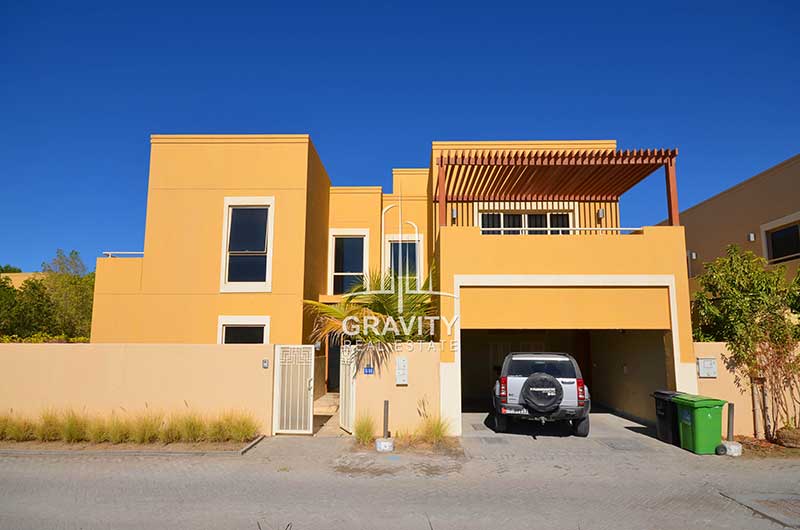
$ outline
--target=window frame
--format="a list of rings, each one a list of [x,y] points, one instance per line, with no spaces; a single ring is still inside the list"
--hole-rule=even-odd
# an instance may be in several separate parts
[[[417,247],[416,250],[416,270],[417,288],[420,289],[422,285],[424,265],[423,238],[423,234],[388,234],[384,236],[383,270],[388,274],[391,270],[391,243],[415,243]]]
[[[569,210],[480,210],[478,213],[478,226],[482,235],[568,235],[573,233],[576,226],[574,212]],[[500,214],[500,227],[483,227],[483,214]],[[534,227],[532,228],[528,226],[528,215],[544,215],[546,220],[546,227]],[[563,214],[568,216],[569,227],[553,227],[551,221],[551,215],[559,215]],[[505,215],[521,215],[522,219],[522,227],[505,227]],[[558,233],[562,230],[567,230],[566,234]],[[499,234],[491,234],[492,231],[499,231]],[[537,231],[531,232],[528,231],[534,229]],[[516,231],[520,233],[508,233]]]
[[[246,197],[224,197],[220,277],[220,293],[267,292],[272,292],[272,265],[274,250],[275,197],[273,196]],[[228,248],[229,244],[232,212],[235,207],[245,208],[249,207],[256,208],[267,208],[267,228],[266,267],[265,280],[261,282],[231,282],[227,281],[229,261],[229,253]]]
[[[338,274],[341,275],[354,275],[359,273],[335,273],[335,243],[337,237],[346,238],[350,238],[359,237],[363,239],[363,263],[362,276],[366,274],[369,270],[369,234],[370,230],[366,228],[330,228],[329,233],[328,256],[327,291],[327,295],[334,296],[334,276]],[[344,293],[340,293],[339,296]]]
[[[225,327],[253,327],[264,326],[263,344],[270,344],[270,326],[271,320],[270,316],[264,315],[219,315],[217,327],[217,344],[224,344],[224,333]]]
[[[760,226],[760,233],[762,242],[763,256],[768,262],[772,264],[784,263],[795,260],[800,259],[800,254],[793,254],[777,258],[772,258],[773,250],[772,252],[771,233],[791,226],[800,224],[800,211],[793,213],[766,223]]]

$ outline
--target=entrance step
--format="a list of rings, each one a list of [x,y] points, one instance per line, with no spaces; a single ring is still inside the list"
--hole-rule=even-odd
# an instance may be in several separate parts
[[[327,393],[314,401],[313,414],[316,416],[332,416],[338,413],[339,407],[339,393]]]

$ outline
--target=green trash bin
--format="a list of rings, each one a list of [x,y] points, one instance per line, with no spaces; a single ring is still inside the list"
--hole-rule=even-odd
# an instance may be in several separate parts
[[[722,400],[697,395],[685,394],[680,394],[671,398],[678,408],[678,418],[681,447],[697,454],[715,454],[716,447],[721,444],[722,410],[726,402]]]

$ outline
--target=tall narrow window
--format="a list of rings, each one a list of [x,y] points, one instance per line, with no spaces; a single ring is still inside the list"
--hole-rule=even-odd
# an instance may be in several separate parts
[[[240,282],[265,282],[267,278],[267,252],[268,246],[267,235],[269,209],[264,207],[231,207],[229,224],[227,280],[228,283]]]
[[[271,277],[272,263],[273,231],[275,220],[275,199],[271,196],[238,196],[225,197],[223,223],[220,276],[220,292],[271,292],[272,286]]]
[[[483,234],[494,235],[501,234],[501,230],[490,230],[493,229],[497,229],[501,228],[501,218],[502,214],[498,213],[481,213],[481,226]]]
[[[570,218],[569,214],[565,213],[550,213],[549,215],[551,228],[570,228]],[[570,233],[569,230],[551,230],[550,234],[556,234],[567,235]]]
[[[364,278],[364,237],[347,237],[335,236],[334,249],[333,278],[333,294],[342,294],[350,291],[352,288],[363,284]]]
[[[403,241],[394,241],[390,243],[390,267],[393,274],[399,276],[417,278],[418,243],[415,241],[411,242]]]
[[[531,214],[527,215],[528,227],[528,234],[537,235],[546,235],[548,232],[547,228],[548,224],[547,219],[547,214],[541,213]]]

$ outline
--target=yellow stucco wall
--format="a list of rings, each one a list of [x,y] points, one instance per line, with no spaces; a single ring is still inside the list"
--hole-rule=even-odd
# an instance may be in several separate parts
[[[481,235],[478,228],[447,227],[441,230],[438,250],[441,291],[453,292],[455,275],[666,275],[674,277],[678,328],[682,362],[694,362],[689,311],[688,285],[683,250],[683,227],[645,227],[642,233],[626,235],[582,235],[539,238],[527,236]],[[645,294],[627,295],[622,291],[577,290],[571,295],[560,289],[542,290],[536,300],[536,304],[556,308],[562,307],[564,296],[573,296],[570,319],[595,329],[609,328],[614,320],[635,324],[637,318],[642,318],[639,328],[650,329],[664,321],[664,312],[668,309],[663,287],[659,286]],[[465,307],[472,294],[467,294],[460,307],[467,315],[466,325],[473,327],[491,327],[498,324],[498,314],[514,319],[513,315],[534,312],[544,318],[547,311],[531,307],[531,300],[518,290],[513,295],[487,287],[478,303]],[[442,314],[451,319],[455,314],[454,298],[442,297]],[[442,361],[448,362],[454,360],[449,348],[444,348]],[[491,303],[489,291],[494,291],[497,301]],[[631,312],[630,303],[637,309]]]
[[[768,257],[764,251],[764,239],[761,229],[763,225],[793,214],[800,214],[800,154],[789,159],[680,213],[681,223],[685,226],[687,251],[697,253],[697,260],[691,260],[692,276],[703,274],[703,264],[723,255],[728,244],[735,244],[760,256]],[[800,265],[800,257],[784,263],[789,278],[794,277]],[[755,242],[747,241],[750,233],[755,234]]]
[[[272,426],[273,349],[271,345],[64,344],[0,344],[0,372],[5,376],[0,391],[0,409],[34,417],[48,408],[84,410],[91,414],[129,413],[147,410],[167,413],[189,411],[212,415],[231,410],[251,413],[258,421],[262,432],[270,435]],[[262,359],[270,360],[270,368],[262,369]]]
[[[217,339],[217,321],[219,315],[266,315],[271,317],[270,340],[277,343],[301,343],[304,339],[302,299],[317,290],[323,281],[326,244],[327,199],[328,177],[307,135],[269,136],[171,136],[153,135],[152,141],[144,252],[143,259],[100,258],[97,264],[98,277],[91,337],[93,342],[154,342],[215,343]],[[220,272],[223,244],[224,198],[241,197],[274,197],[275,206],[270,213],[274,220],[271,293],[220,293]]]
[[[666,287],[465,287],[460,292],[462,329],[670,329],[670,317],[668,291]]]

